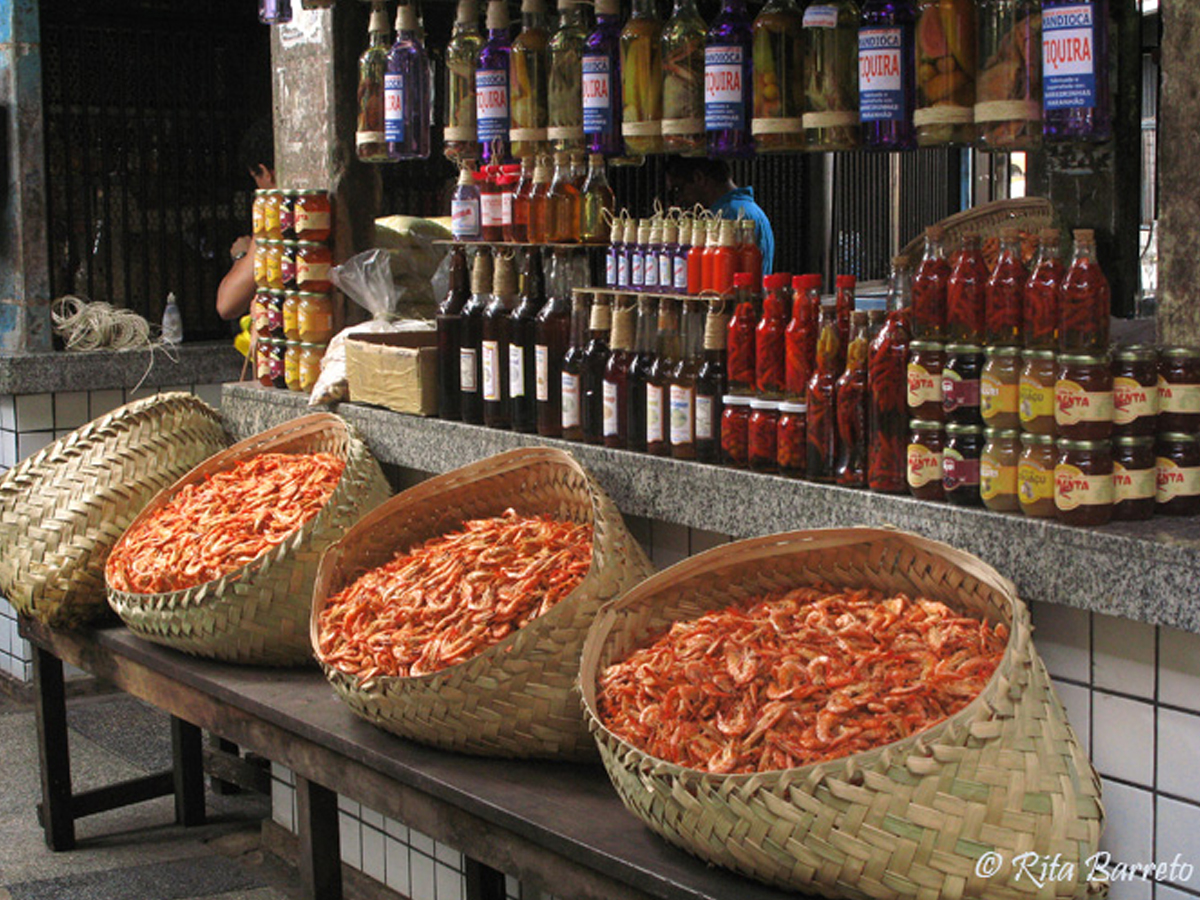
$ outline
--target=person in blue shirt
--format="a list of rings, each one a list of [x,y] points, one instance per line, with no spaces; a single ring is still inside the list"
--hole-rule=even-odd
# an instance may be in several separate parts
[[[689,209],[698,203],[714,213],[721,212],[726,219],[736,219],[739,213],[755,222],[757,241],[763,255],[763,275],[773,272],[775,243],[770,221],[756,201],[752,187],[739,187],[734,183],[729,165],[725,160],[674,156],[669,158],[666,165],[666,181],[668,205]]]

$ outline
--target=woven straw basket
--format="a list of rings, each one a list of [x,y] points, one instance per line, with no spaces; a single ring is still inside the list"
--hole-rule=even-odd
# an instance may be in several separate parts
[[[938,222],[945,230],[944,244],[948,256],[958,249],[962,236],[970,231],[978,234],[983,241],[993,238],[999,238],[1001,229],[1010,226],[1035,234],[1042,228],[1055,227],[1056,215],[1052,203],[1044,198],[1030,197],[995,201],[956,213]],[[900,254],[907,256],[914,268],[922,256],[924,245],[923,231],[904,247]]]
[[[579,658],[586,632],[600,607],[654,571],[611,500],[571,455],[558,450],[539,448],[510,451],[427,481],[404,492],[370,514],[324,555],[317,580],[311,625],[313,646],[318,647],[318,617],[330,597],[364,573],[392,559],[398,552],[459,527],[466,520],[499,515],[510,506],[522,515],[543,514],[594,526],[592,566],[576,589],[549,611],[471,659],[431,674],[414,677],[381,676],[365,682],[322,663],[330,682],[356,713],[386,730],[418,742],[478,755],[595,760],[596,748],[584,724],[577,687]]]
[[[192,467],[229,444],[217,410],[188,393],[170,393],[139,400],[105,414],[31,456],[0,477],[0,589],[18,611],[58,628],[86,625],[110,615],[104,592],[104,566],[112,546],[147,502]]]
[[[108,587],[108,601],[125,623],[138,636],[192,654],[232,662],[265,665],[297,665],[310,659],[311,652],[305,626],[320,554],[366,512],[384,501],[392,493],[377,462],[341,417],[323,412],[292,420],[238,443],[200,465],[156,497],[130,527],[135,527],[174,497],[181,488],[260,454],[273,452],[298,453],[329,452],[346,461],[345,470],[324,508],[283,542],[246,565],[218,579],[188,589],[159,594],[133,594]]]
[[[970,554],[903,532],[867,528],[789,533],[736,543],[687,559],[643,583],[603,610],[588,636],[581,665],[581,682],[587,716],[608,772],[625,804],[658,834],[702,858],[778,886],[849,898],[1064,898],[1083,893],[1089,866],[1080,864],[1096,851],[1103,822],[1098,779],[1073,733],[1032,644],[1029,614],[1010,583]],[[919,734],[845,758],[792,769],[744,775],[714,775],[649,757],[603,728],[597,716],[596,685],[602,670],[665,631],[676,620],[689,620],[749,596],[817,582],[926,596],[984,619],[1009,624],[1010,639],[1000,664],[981,694],[961,711]],[[1025,850],[1075,865],[1074,877],[1038,890],[1012,861]]]

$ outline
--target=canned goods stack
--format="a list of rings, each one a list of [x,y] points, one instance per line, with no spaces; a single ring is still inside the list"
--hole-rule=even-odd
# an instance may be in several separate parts
[[[334,330],[331,267],[332,203],[325,190],[256,190],[252,213],[254,240],[254,272],[256,293],[252,306],[255,340],[256,375],[262,385],[310,392],[320,373],[320,362]]]

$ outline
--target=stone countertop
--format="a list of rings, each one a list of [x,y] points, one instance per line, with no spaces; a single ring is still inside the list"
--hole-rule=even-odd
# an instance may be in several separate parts
[[[1052,521],[812,483],[765,474],[643,455],[446,421],[404,415],[379,408],[346,403],[334,410],[355,426],[379,461],[435,475],[518,446],[553,446],[570,451],[594,475],[623,512],[742,538],[805,528],[890,525],[945,542],[979,556],[1012,581],[1025,599],[1071,606],[1137,621],[1200,633],[1200,518],[1159,518],[1089,529],[1067,527]],[[224,386],[223,412],[233,435],[241,439],[309,411],[306,396],[242,383]]]
[[[140,384],[147,387],[219,383],[234,381],[241,377],[243,358],[234,348],[231,340],[223,341],[186,343],[170,351],[175,360],[163,348],[115,351],[111,350],[0,354],[0,394],[19,395],[50,392],[133,388]]]

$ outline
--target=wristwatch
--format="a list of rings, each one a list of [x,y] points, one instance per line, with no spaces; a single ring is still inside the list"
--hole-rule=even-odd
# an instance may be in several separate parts
[[[235,254],[231,254],[232,261],[235,262],[239,261],[247,255],[247,251],[243,250]]]

